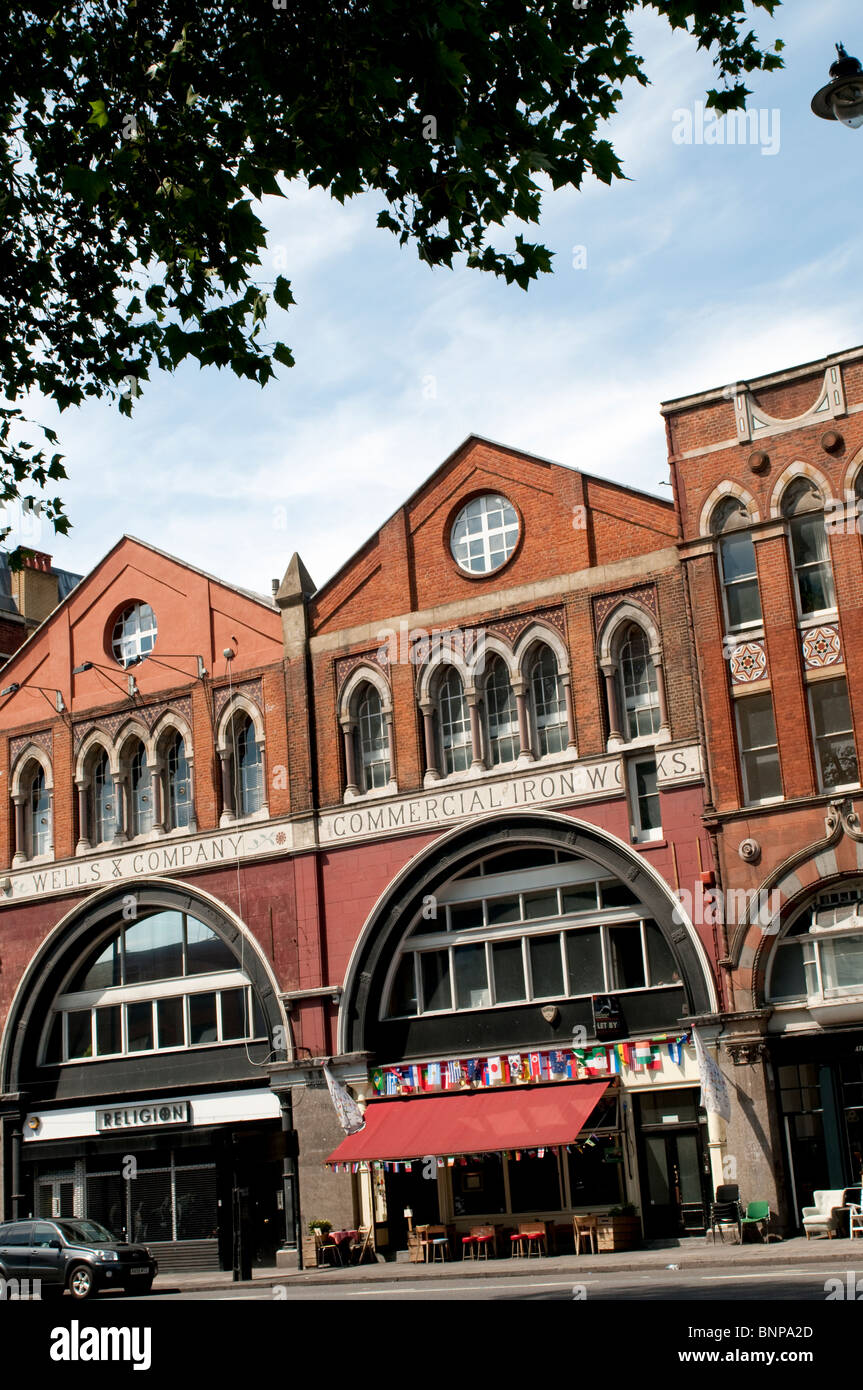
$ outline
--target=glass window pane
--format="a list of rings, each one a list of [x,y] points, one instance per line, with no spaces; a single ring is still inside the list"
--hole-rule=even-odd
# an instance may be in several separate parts
[[[483,913],[482,902],[463,904],[453,904],[450,908],[450,926],[454,930],[479,927],[483,927]]]
[[[559,933],[547,936],[529,938],[529,945],[533,992],[534,997],[562,996],[564,990],[563,967]]]
[[[733,629],[748,623],[760,622],[762,615],[758,585],[756,578],[731,584],[726,587],[726,594],[729,623]]]
[[[564,913],[575,913],[587,911],[596,911],[598,906],[597,885],[594,881],[586,884],[562,889],[562,904]]]
[[[825,993],[858,988],[863,984],[863,936],[854,936],[841,939],[832,939],[820,943],[822,975]]]
[[[524,916],[526,920],[539,919],[558,916],[559,912],[557,896],[556,892],[538,892],[524,894]]]
[[[448,951],[436,951],[422,953],[420,957],[422,977],[423,1005],[425,1011],[453,1008],[450,989]]]
[[[493,943],[492,954],[496,1000],[499,1004],[526,999],[524,967],[521,940]]]
[[[611,972],[612,976],[611,985],[612,989],[639,988],[645,986],[645,979],[640,927],[635,926],[617,926],[608,928]]]
[[[125,929],[126,984],[132,984],[174,978],[182,976],[182,915],[178,912],[166,911],[131,924]]]
[[[186,971],[188,975],[228,970],[237,968],[237,961],[228,945],[210,928],[189,916],[186,920],[187,943],[186,952]]]
[[[72,979],[68,987],[69,992],[80,992],[104,989],[122,984],[122,966],[121,939],[118,934],[106,946],[98,947]]]
[[[757,753],[748,753],[744,755],[744,765],[748,798],[752,802],[782,796],[782,788],[778,754],[777,750],[765,750]]]
[[[488,925],[498,925],[513,922],[520,920],[520,902],[517,896],[489,900],[486,904]]]
[[[152,1013],[152,1001],[146,1001],[126,1005],[128,1048],[129,1052],[144,1051],[152,1050],[154,1046]]]
[[[810,686],[815,730],[818,736],[851,730],[852,722],[845,678],[814,683]]]
[[[116,1005],[96,1009],[96,1029],[97,1051],[99,1055],[115,1054],[122,1052],[121,1006]]]
[[[723,574],[726,584],[732,581],[756,576],[756,566],[754,546],[751,535],[747,532],[741,531],[725,537],[720,541],[720,550]]]
[[[68,1057],[73,1058],[92,1057],[91,1010],[86,1010],[69,1012],[67,1016],[68,1040]]]
[[[650,982],[651,986],[665,985],[679,983],[680,977],[672,952],[663,934],[654,921],[646,921],[645,926]]]
[[[470,1008],[487,1007],[490,1003],[485,952],[485,946],[481,944],[456,947],[453,952],[456,983],[457,1008]]]
[[[633,772],[634,789],[636,795],[637,827],[641,833],[661,829],[660,803],[658,791],[656,761],[651,759],[636,762]]]
[[[738,713],[740,724],[742,745],[745,750],[776,746],[776,734],[772,703],[770,695],[749,696],[737,702]]]
[[[183,1046],[185,1041],[184,1034],[184,1015],[183,998],[161,999],[157,1001],[158,1046],[162,1048]]]
[[[390,1006],[390,1014],[394,1016],[415,1015],[417,1011],[417,1004],[414,963],[415,958],[413,954],[408,954],[402,958],[397,968],[392,987]]]
[[[805,997],[807,993],[802,946],[796,943],[789,946],[782,946],[777,949],[771,980],[771,997],[777,999]],[[796,1069],[782,1067],[781,1071],[793,1071],[796,1081]]]
[[[797,571],[799,585],[801,610],[804,615],[832,609],[835,605],[832,576],[829,564],[819,564]]]
[[[792,543],[795,565],[799,566],[827,560],[826,535],[822,513],[818,512],[794,518],[790,524]]]
[[[600,929],[597,927],[566,933],[566,948],[571,995],[602,994],[605,989]]]
[[[221,991],[220,997],[221,1009],[221,1036],[223,1041],[246,1038],[249,1034],[247,1022],[247,1009],[246,990],[242,988],[232,990]]]
[[[189,1012],[189,1042],[193,1046],[217,1041],[216,1002],[215,993],[208,992],[189,996],[188,1002]]]
[[[603,908],[617,908],[631,906],[638,906],[638,899],[631,889],[619,881],[601,883],[602,900]]]

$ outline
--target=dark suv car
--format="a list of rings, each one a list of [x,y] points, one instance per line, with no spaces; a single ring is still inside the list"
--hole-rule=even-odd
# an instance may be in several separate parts
[[[131,1293],[148,1293],[159,1267],[148,1249],[119,1241],[104,1227],[87,1218],[63,1219],[33,1219],[0,1225],[0,1279],[40,1281],[41,1291],[61,1294],[67,1287],[73,1299],[82,1300],[103,1289],[122,1288]]]

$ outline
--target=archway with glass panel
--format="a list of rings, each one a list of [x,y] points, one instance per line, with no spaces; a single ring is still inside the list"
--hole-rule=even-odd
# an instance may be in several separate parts
[[[69,974],[54,1002],[46,1027],[42,1061],[47,1064],[146,1054],[265,1038],[267,1029],[254,989],[228,944],[209,926],[190,913],[172,908],[143,913],[130,921],[120,921],[110,935],[88,951]]]
[[[860,1014],[863,1018],[863,879],[824,890],[794,916],[777,942],[769,965],[766,982],[766,999],[775,1005],[804,1004],[810,1007],[853,1000],[859,996],[861,1003]]]

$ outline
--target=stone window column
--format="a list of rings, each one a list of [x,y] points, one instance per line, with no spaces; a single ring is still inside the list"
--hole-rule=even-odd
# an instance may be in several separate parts
[[[438,766],[435,742],[434,719],[434,706],[432,701],[427,700],[420,703],[423,717],[425,753],[427,772],[430,776],[437,779],[441,776]]]
[[[625,741],[620,728],[620,717],[618,707],[617,676],[616,664],[612,662],[603,662],[602,666],[606,687],[606,695],[609,725],[609,740]]]
[[[15,848],[11,866],[15,868],[26,862],[30,855],[30,848],[26,843],[25,814],[25,808],[27,797],[26,793],[20,792],[13,795],[14,809],[14,824]]]
[[[89,800],[89,784],[85,781],[76,782],[78,801],[79,837],[75,853],[86,853],[92,849],[92,844],[90,838],[89,813],[90,809]]]
[[[660,731],[670,732],[667,702],[666,686],[662,656],[661,652],[651,653],[656,676],[660,715]]]
[[[359,795],[359,786],[357,778],[357,765],[355,735],[355,723],[349,716],[345,716],[340,721],[343,733],[346,776],[346,794]]]
[[[231,748],[219,749],[222,803],[223,808],[222,823],[235,819],[236,813],[234,801],[234,785]]]
[[[567,748],[576,749],[576,735],[574,705],[572,696],[570,675],[566,673],[561,678],[563,683],[568,737]]]
[[[159,833],[163,833],[165,829],[164,814],[164,802],[162,780],[162,767],[158,760],[153,763],[148,763],[151,780],[151,792],[153,811],[153,830]]]
[[[471,768],[485,769],[486,765],[483,755],[482,725],[480,717],[479,700],[476,691],[465,692],[469,710],[472,748],[472,755]]]
[[[529,723],[524,678],[515,678],[512,683],[516,702],[519,737],[519,757],[533,759],[533,754]]]
[[[188,781],[189,791],[189,823],[187,829],[188,833],[196,833],[198,828],[196,816],[194,760],[187,752]],[[262,787],[262,804],[266,804],[266,799],[263,795]],[[262,755],[262,780],[264,775],[263,760]]]
[[[385,713],[387,735],[389,766],[389,781],[393,782],[397,782],[396,766],[396,757],[394,727],[394,717],[392,709],[388,709]]]
[[[117,844],[124,842],[129,838],[128,829],[130,821],[129,814],[129,781],[128,774],[118,773],[114,778],[114,794],[116,802],[116,809],[115,830],[112,843]]]

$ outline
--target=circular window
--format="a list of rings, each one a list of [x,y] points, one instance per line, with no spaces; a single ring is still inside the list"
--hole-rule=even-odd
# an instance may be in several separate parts
[[[148,604],[136,603],[122,610],[118,615],[114,624],[111,641],[112,653],[120,665],[127,667],[143,659],[154,649],[157,633],[157,623],[152,609]]]
[[[473,499],[460,510],[454,522],[451,534],[451,551],[460,568],[470,573],[490,573],[504,564],[513,554],[519,540],[519,518],[513,507],[503,496],[488,494]]]

